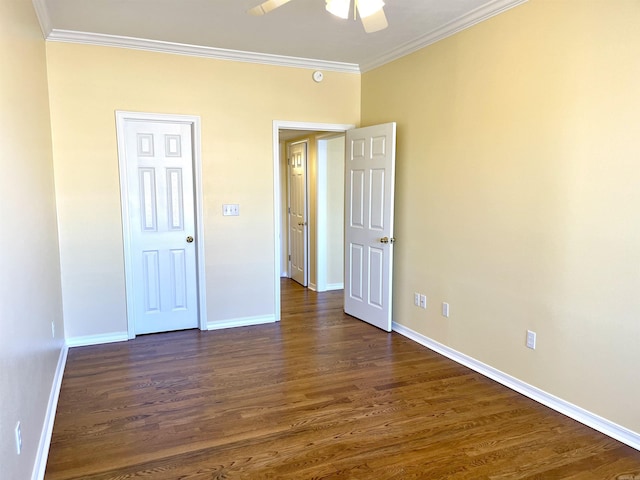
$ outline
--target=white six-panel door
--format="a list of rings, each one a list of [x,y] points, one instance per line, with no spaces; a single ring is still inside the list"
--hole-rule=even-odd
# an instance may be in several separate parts
[[[133,305],[133,312],[128,312],[129,320],[135,323],[135,334],[160,332],[198,327],[198,304],[196,259],[195,216],[193,182],[193,126],[189,123],[124,119],[119,131],[124,137],[121,141],[124,148],[128,205],[128,221],[129,243],[127,255],[130,260],[128,276],[132,281],[127,286],[128,305]]]
[[[290,277],[305,287],[308,282],[307,278],[308,252],[307,245],[308,239],[307,202],[307,180],[306,175],[307,153],[307,142],[291,144],[289,151],[289,225]]]
[[[392,330],[392,288],[394,197],[396,123],[373,126],[346,131],[345,200],[345,279],[344,306],[345,312],[387,331]]]

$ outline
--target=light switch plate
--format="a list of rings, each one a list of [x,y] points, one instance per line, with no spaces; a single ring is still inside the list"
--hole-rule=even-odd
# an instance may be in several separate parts
[[[527,331],[526,342],[526,346],[531,349],[535,349],[536,347],[536,333],[532,331],[528,330]]]
[[[239,204],[223,204],[223,216],[239,216]]]

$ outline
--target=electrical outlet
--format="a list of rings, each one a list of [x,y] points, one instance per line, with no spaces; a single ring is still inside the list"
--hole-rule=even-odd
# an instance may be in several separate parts
[[[52,338],[55,338],[55,324],[53,320],[51,323],[51,328]]]
[[[21,424],[19,420],[15,428],[15,438],[17,454],[20,455],[20,453],[21,455],[22,445]]]
[[[443,302],[442,305],[442,316],[449,318],[449,304],[445,302]]]
[[[420,299],[421,297],[419,293],[414,293],[414,305],[416,306],[420,306]]]
[[[528,330],[527,331],[526,342],[526,346],[531,349],[535,349],[536,347],[536,333],[532,331]]]
[[[427,307],[427,298],[426,296],[421,294],[420,297],[419,305],[422,309],[426,309]]]

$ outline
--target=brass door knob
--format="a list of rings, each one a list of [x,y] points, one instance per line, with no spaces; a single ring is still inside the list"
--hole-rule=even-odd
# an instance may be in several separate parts
[[[195,239],[191,236],[187,236],[186,240],[188,244],[189,243],[192,243],[194,240]]]

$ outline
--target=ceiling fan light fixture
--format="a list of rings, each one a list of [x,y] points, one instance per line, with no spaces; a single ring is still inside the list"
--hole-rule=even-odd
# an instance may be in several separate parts
[[[385,4],[383,0],[356,0],[357,9],[359,14],[361,18],[366,18],[382,10]]]
[[[349,19],[350,0],[326,0],[326,10],[334,15],[344,19]]]

